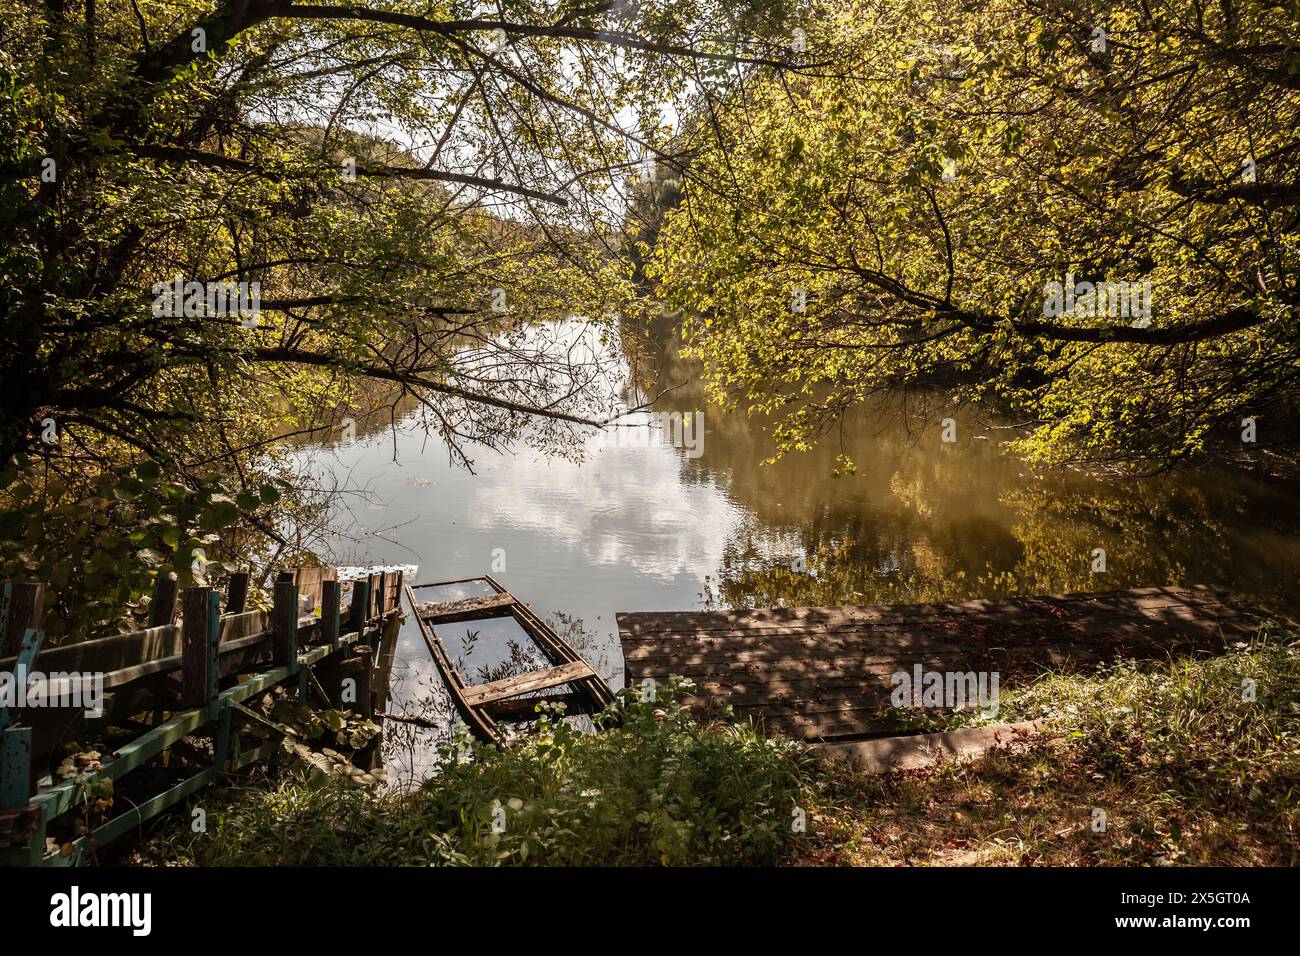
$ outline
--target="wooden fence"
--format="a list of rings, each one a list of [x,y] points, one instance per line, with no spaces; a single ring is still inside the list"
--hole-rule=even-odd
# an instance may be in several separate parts
[[[400,619],[401,571],[373,574],[352,583],[348,607],[335,569],[299,569],[279,573],[271,610],[247,610],[248,575],[232,575],[223,609],[220,595],[211,586],[177,590],[175,580],[161,576],[154,592],[148,629],[42,650],[43,586],[34,582],[6,583],[0,599],[0,674],[42,674],[51,690],[79,674],[102,675],[103,699],[98,716],[65,707],[0,708],[0,865],[76,865],[93,859],[96,850],[229,773],[277,753],[279,737],[244,750],[244,732],[254,727],[283,735],[285,731],[246,705],[280,684],[305,703],[313,693],[322,702],[369,717],[382,710]],[[127,741],[100,757],[100,766],[69,780],[57,779],[65,742],[111,736]],[[86,808],[105,780],[132,785],[134,802],[116,801],[107,817],[88,826]],[[191,736],[211,740],[206,752],[185,739]],[[352,679],[356,700],[346,700],[341,688]],[[47,853],[47,835],[59,842]],[[79,834],[73,822],[79,813],[83,823]]]

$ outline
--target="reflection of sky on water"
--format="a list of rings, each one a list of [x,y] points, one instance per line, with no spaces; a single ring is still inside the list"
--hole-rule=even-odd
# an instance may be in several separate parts
[[[341,499],[340,534],[329,543],[338,564],[418,564],[420,582],[492,575],[553,625],[556,611],[578,619],[584,630],[574,644],[615,687],[622,685],[622,664],[615,634],[615,611],[698,609],[706,587],[758,567],[783,564],[820,546],[851,544],[848,561],[862,571],[839,601],[908,600],[882,587],[913,574],[932,586],[918,601],[973,596],[975,579],[989,571],[1014,576],[1020,594],[1193,583],[1226,587],[1300,613],[1300,528],[1295,487],[1202,469],[1169,480],[1101,482],[1065,471],[1036,473],[999,451],[996,432],[972,414],[957,411],[959,442],[943,445],[926,424],[888,404],[847,417],[843,447],[834,439],[765,467],[774,449],[759,423],[742,415],[727,415],[708,405],[692,369],[669,349],[661,381],[689,383],[655,406],[678,411],[705,410],[705,453],[698,459],[655,441],[638,442],[616,432],[587,439],[581,464],[523,448],[512,454],[474,449],[474,475],[451,464],[444,445],[418,428],[415,418],[346,446],[313,446],[297,454],[319,473],[352,492]],[[413,622],[407,621],[399,644],[394,695],[398,704],[438,697],[440,683]],[[1093,547],[1106,548],[1109,569],[1102,580],[1087,571]],[[830,477],[842,449],[858,464],[852,476]],[[607,376],[617,395],[635,393],[616,375]]]
[[[339,562],[362,564],[385,561],[418,563],[420,581],[434,581],[490,573],[543,615],[562,610],[612,638],[614,611],[698,607],[702,580],[720,568],[728,545],[750,523],[746,514],[714,480],[685,481],[680,450],[666,447],[600,447],[593,441],[590,459],[580,464],[526,452],[516,455],[480,451],[472,475],[449,464],[440,448],[415,427],[396,433],[397,462],[392,461],[394,438],[390,432],[346,446],[316,449],[314,466],[349,476],[350,486],[366,493],[343,498],[351,532],[332,541]],[[404,635],[402,652],[424,651],[417,634]],[[617,678],[622,664],[615,659],[607,677]],[[776,534],[783,547],[793,548],[788,535]]]

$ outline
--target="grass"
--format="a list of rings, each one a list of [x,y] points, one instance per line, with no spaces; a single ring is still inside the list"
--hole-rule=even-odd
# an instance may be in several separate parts
[[[1300,853],[1300,641],[1285,633],[1268,635],[1219,657],[1179,659],[1147,670],[1125,662],[1090,675],[1052,675],[1003,694],[998,722],[1035,718],[1047,720],[1050,732],[1001,746],[977,760],[880,777],[813,758],[798,743],[763,739],[746,726],[697,722],[671,699],[679,684],[648,704],[623,694],[617,707],[623,725],[585,736],[554,720],[510,749],[447,747],[441,772],[414,792],[378,794],[366,789],[310,781],[297,772],[263,785],[226,790],[208,810],[208,832],[191,834],[188,815],[179,815],[141,851],[143,861],[206,865],[500,864],[605,865],[684,864],[942,865],[1296,865]],[[806,833],[792,825],[804,810]]]
[[[672,699],[683,685],[676,683],[645,704],[626,692],[614,706],[622,725],[597,734],[581,734],[560,721],[543,720],[535,733],[506,750],[459,741],[444,748],[441,772],[415,791],[382,793],[294,774],[276,784],[225,791],[221,805],[207,811],[207,833],[190,833],[188,826],[165,830],[145,852],[145,859],[195,865],[606,865],[775,863],[793,837],[792,817],[806,790],[808,761],[800,746],[788,741],[766,740],[747,727],[697,723]]]
[[[825,768],[811,811],[808,841],[792,857],[802,863],[984,865],[1294,865],[1300,862],[1300,651],[1294,634],[1265,638],[1216,658],[1177,660],[1147,671],[1125,662],[1092,675],[1048,675],[1025,688],[1004,694],[998,721],[1047,718],[1053,731],[998,748],[976,761],[883,777],[864,775],[842,765]]]

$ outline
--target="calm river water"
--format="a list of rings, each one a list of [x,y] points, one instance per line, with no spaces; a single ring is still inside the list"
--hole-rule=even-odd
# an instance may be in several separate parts
[[[340,564],[418,564],[421,582],[492,574],[573,642],[616,687],[623,682],[614,613],[723,606],[919,601],[1198,583],[1224,586],[1298,616],[1300,612],[1300,514],[1297,487],[1207,469],[1151,480],[1101,481],[1067,471],[1033,471],[998,447],[1006,434],[970,410],[923,418],[901,400],[862,411],[846,420],[844,433],[814,449],[762,465],[775,449],[758,422],[708,405],[694,368],[668,346],[651,393],[682,382],[655,409],[704,413],[703,446],[692,450],[608,435],[589,438],[582,463],[525,452],[476,451],[474,474],[450,463],[445,446],[409,421],[349,443],[311,446],[301,452],[317,469],[362,494],[343,496],[340,525],[350,529],[332,540],[333,556]],[[409,621],[399,647],[392,707],[425,712],[446,707],[428,652]],[[389,772],[418,775],[427,762],[428,740],[415,733],[389,747]],[[857,473],[832,477],[841,443]],[[943,442],[939,417],[956,418],[956,441]],[[1105,550],[1105,572],[1092,571],[1098,548]]]

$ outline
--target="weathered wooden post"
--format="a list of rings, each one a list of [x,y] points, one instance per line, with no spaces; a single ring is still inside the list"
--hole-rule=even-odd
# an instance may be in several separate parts
[[[349,618],[349,628],[358,632],[363,632],[368,615],[370,587],[369,577],[365,580],[358,579],[354,581]]]
[[[327,580],[322,583],[320,630],[321,642],[335,647],[340,636],[341,596],[340,583],[336,580]],[[340,653],[335,649],[316,666],[315,670],[331,706],[337,708],[340,704]]]
[[[368,596],[366,620],[368,622],[376,616],[376,608],[379,602],[382,589],[383,574],[372,574],[368,576]]]
[[[272,620],[273,624],[273,663],[277,666],[288,666],[291,672],[297,671],[297,639],[299,612],[299,603],[298,589],[290,576],[289,580],[278,580],[275,585]]]
[[[179,587],[178,580],[174,573],[163,574],[160,570],[155,579],[152,597],[150,605],[149,622],[150,627],[168,626],[174,623],[179,597]]]
[[[217,701],[219,685],[219,647],[220,629],[218,596],[210,586],[186,588],[182,599],[183,616],[182,627],[182,706],[187,707],[202,707],[208,720],[217,717]]]
[[[27,806],[31,795],[31,763],[32,731],[30,727],[5,727],[0,733],[0,810],[11,810]]]
[[[228,587],[228,598],[225,609],[227,614],[236,614],[244,612],[247,600],[250,576],[248,572],[235,572],[230,577]]]
[[[358,712],[367,719],[374,719],[377,702],[383,703],[386,696],[381,689],[376,688],[377,676],[381,669],[382,655],[391,626],[396,621],[385,617],[389,609],[389,597],[392,578],[389,572],[382,572],[372,576],[371,617],[375,619],[375,634],[366,642],[368,649],[359,655],[362,671],[358,681]],[[381,764],[381,735],[375,737],[353,755],[353,764],[370,771]]]
[[[336,643],[340,635],[341,589],[338,580],[327,580],[322,583],[320,628],[322,642],[331,644]]]
[[[30,865],[39,861],[44,852],[46,827],[40,810],[29,803],[33,792],[32,785],[31,759],[33,740],[31,727],[6,727],[0,733],[0,866]]]
[[[401,616],[395,612],[400,606],[402,593],[403,572],[399,571],[393,573],[388,591],[390,595],[389,605],[384,611],[388,615],[385,619],[375,657],[372,688],[372,703],[376,711],[386,710],[388,702],[392,668],[401,626]]]
[[[36,862],[44,851],[45,827],[39,810],[29,805],[33,790],[33,733],[30,727],[10,726],[16,712],[0,705],[0,865],[24,865]],[[0,599],[0,656],[16,656],[14,671],[15,689],[21,691],[19,683],[33,666],[43,639],[42,623],[44,595],[43,583],[29,582],[5,583]]]
[[[9,596],[8,610],[3,629],[0,633],[0,657],[17,656],[28,628],[41,628],[43,615],[45,585],[38,581],[24,581],[5,586]]]

